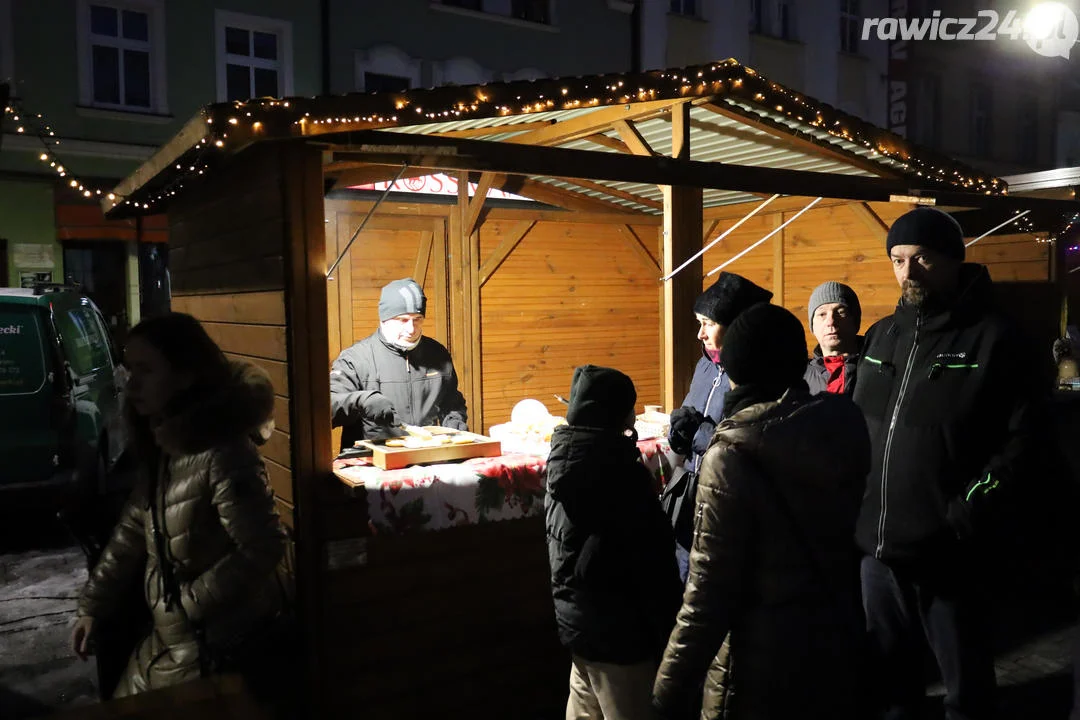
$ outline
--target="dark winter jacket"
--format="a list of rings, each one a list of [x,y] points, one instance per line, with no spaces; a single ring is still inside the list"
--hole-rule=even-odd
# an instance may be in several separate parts
[[[901,301],[894,314],[875,323],[867,333],[854,399],[867,419],[873,445],[873,462],[857,530],[858,545],[866,552],[884,560],[928,560],[955,548],[958,537],[964,540],[984,525],[1016,486],[1037,429],[1041,377],[1035,355],[1014,326],[991,308],[991,280],[983,265],[966,264],[961,267],[961,295],[949,310],[927,315]]]
[[[443,345],[429,337],[422,337],[418,346],[406,352],[388,343],[378,330],[341,353],[333,364],[330,377],[332,419],[333,427],[342,426],[342,448],[352,447],[356,440],[381,436],[387,428],[365,415],[364,406],[372,394],[381,393],[394,406],[396,422],[414,425],[441,425],[463,430],[467,428],[466,400],[458,389],[458,379],[449,353]]]
[[[700,464],[701,458],[711,442],[715,428],[722,418],[724,410],[724,397],[730,388],[729,378],[719,365],[703,355],[696,366],[689,390],[682,404],[683,407],[693,407],[704,415],[705,419],[699,427],[693,439],[691,456],[686,459],[685,468],[690,471],[696,471]]]
[[[820,346],[816,346],[813,353],[813,357],[809,360],[804,378],[812,394],[826,392],[829,380],[829,373],[825,366],[824,359]],[[858,363],[861,357],[859,351],[845,355],[844,372],[844,395],[850,396],[853,392],[856,384]],[[857,340],[860,348],[862,347],[863,337],[859,336]]]
[[[686,594],[654,685],[654,703],[666,718],[701,718],[772,720],[795,718],[857,718],[851,697],[859,661],[860,616],[857,553],[852,536],[870,460],[866,426],[856,406],[847,399],[828,394],[813,396],[802,388],[789,390],[777,401],[757,403],[736,412],[721,423],[700,469],[695,529]]]
[[[285,537],[256,444],[269,437],[275,393],[265,372],[253,365],[234,363],[232,379],[224,391],[200,400],[164,420],[154,433],[160,461],[156,467],[146,467],[80,597],[77,613],[101,619],[116,613],[131,582],[141,577],[154,628],[139,644],[114,693],[123,696],[189,681],[200,677],[199,648],[194,625],[204,628],[207,643],[220,648],[232,645],[282,610],[285,597],[277,570],[285,549]],[[172,574],[179,597],[172,597],[164,579],[166,570]],[[155,526],[161,535],[160,547],[154,538]]]
[[[555,429],[546,468],[547,493],[545,499],[546,526],[553,598],[560,640],[572,653],[591,661],[626,664],[659,659],[678,609],[681,587],[672,547],[673,536],[670,525],[661,510],[649,471],[642,464],[634,441],[618,429],[568,425]]]

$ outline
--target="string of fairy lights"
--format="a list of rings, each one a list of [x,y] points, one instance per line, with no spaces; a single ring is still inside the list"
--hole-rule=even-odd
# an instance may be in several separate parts
[[[203,110],[206,133],[157,177],[166,177],[165,183],[144,187],[131,197],[117,197],[107,190],[91,187],[73,177],[58,155],[59,139],[40,115],[28,115],[17,101],[5,108],[21,133],[35,133],[44,143],[39,159],[86,197],[106,196],[114,207],[123,204],[138,214],[155,212],[188,183],[207,175],[222,157],[255,141],[444,122],[526,116],[541,113],[684,99],[708,101],[819,145],[835,144],[939,185],[988,194],[1007,192],[1002,181],[956,163],[948,157],[920,149],[917,155],[905,139],[766,79],[752,69],[732,59],[706,65],[629,75],[608,75],[458,87],[454,86],[397,92],[281,99],[262,98],[211,105]],[[1034,232],[1035,224],[1029,216],[1013,223],[1020,232]],[[506,123],[507,132],[513,132],[514,124]]]

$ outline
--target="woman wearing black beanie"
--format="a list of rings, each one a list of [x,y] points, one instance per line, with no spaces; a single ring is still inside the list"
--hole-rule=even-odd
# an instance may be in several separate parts
[[[811,396],[802,378],[807,355],[804,331],[798,319],[782,307],[761,303],[742,311],[727,330],[720,357],[733,385],[726,399],[726,413],[702,461],[687,589],[654,686],[654,705],[661,717],[771,720],[791,717],[854,720],[866,716],[856,693],[836,692],[836,688],[859,688],[864,629],[859,594],[858,555],[852,538],[870,462],[870,442],[862,414],[848,398],[829,394]]]

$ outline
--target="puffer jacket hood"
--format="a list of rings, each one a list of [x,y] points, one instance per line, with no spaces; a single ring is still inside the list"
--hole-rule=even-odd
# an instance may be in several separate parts
[[[155,440],[168,455],[187,455],[201,452],[238,437],[247,437],[260,446],[270,438],[274,425],[272,418],[274,403],[274,390],[268,374],[261,368],[251,363],[230,360],[228,380],[223,387],[212,393],[204,393],[186,403],[176,412],[166,417],[155,430]]]

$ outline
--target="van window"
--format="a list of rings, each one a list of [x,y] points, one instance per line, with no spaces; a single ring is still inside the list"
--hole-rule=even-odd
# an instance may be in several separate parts
[[[32,394],[41,390],[46,378],[45,348],[39,314],[30,308],[0,308],[0,395]]]
[[[56,315],[56,323],[60,334],[65,355],[76,375],[83,376],[110,365],[110,357],[107,338],[93,310],[89,307],[79,307]]]

